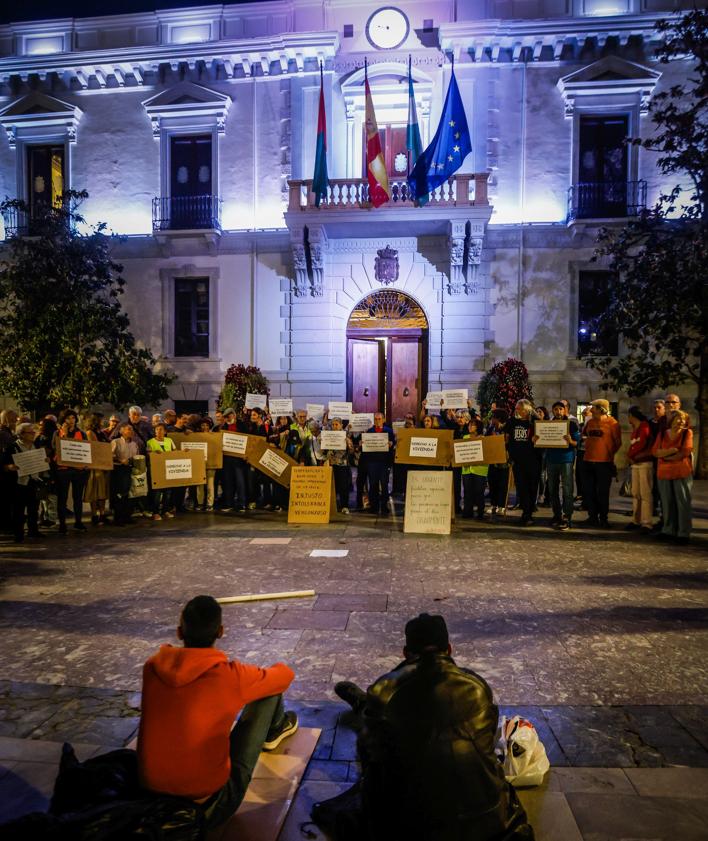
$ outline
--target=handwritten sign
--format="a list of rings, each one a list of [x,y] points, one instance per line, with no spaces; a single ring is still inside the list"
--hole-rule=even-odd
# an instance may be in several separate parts
[[[348,429],[356,433],[365,432],[374,425],[374,417],[373,413],[353,413],[349,420]]]
[[[65,465],[77,464],[78,465],[89,466],[92,460],[91,447],[91,443],[87,441],[81,441],[69,439],[60,439],[59,444],[58,460],[60,464]]]
[[[461,464],[481,464],[484,460],[483,445],[482,438],[472,440],[453,441],[454,457],[454,461],[456,465]]]
[[[289,487],[291,468],[298,464],[295,460],[274,446],[269,444],[265,438],[258,436],[248,436],[249,441],[246,455],[247,463],[285,487]]]
[[[172,439],[178,449],[183,449],[183,442],[206,444],[207,469],[221,469],[223,465],[223,441],[221,432],[185,433],[170,432],[167,436]],[[200,445],[199,449],[203,449]]]
[[[308,403],[306,406],[306,412],[308,418],[320,421],[323,417],[325,408],[324,404],[317,404]]]
[[[205,463],[206,463],[208,455],[208,446],[207,442],[193,441],[182,441],[180,444],[180,449],[184,451],[190,450],[202,452]]]
[[[328,412],[330,420],[335,417],[338,417],[342,419],[349,419],[352,414],[352,402],[340,402],[330,401],[328,407]]]
[[[12,457],[14,462],[18,469],[16,474],[18,478],[35,475],[49,469],[49,466],[46,452],[44,448],[34,448],[29,450],[18,453],[13,453]]]
[[[396,463],[424,465],[428,467],[434,466],[447,466],[451,463],[452,453],[453,430],[441,429],[426,429],[402,428],[397,431],[395,461]]]
[[[223,452],[230,456],[246,457],[248,442],[248,435],[226,431],[222,433],[222,442]]]
[[[569,445],[565,438],[569,433],[569,420],[540,421],[536,420],[534,426],[534,431],[538,439],[533,446],[540,448],[560,448],[567,449]]]
[[[409,447],[409,456],[430,459],[435,459],[437,455],[438,439],[434,438],[411,436]]]
[[[266,409],[268,398],[267,394],[261,394],[247,393],[243,408],[250,409],[257,408]]]
[[[388,433],[383,432],[375,433],[363,433],[361,437],[362,443],[362,452],[368,453],[373,452],[389,452],[389,442]]]
[[[440,414],[441,406],[441,402],[443,399],[443,391],[430,391],[426,396],[426,409],[429,414]]]
[[[201,485],[206,482],[206,463],[202,452],[193,450],[177,450],[169,452],[149,452],[151,485],[153,489]]]
[[[289,399],[270,399],[269,404],[269,410],[272,417],[276,418],[280,416],[293,416],[293,408],[292,399],[288,398]]]
[[[259,460],[259,464],[269,472],[279,476],[284,472],[288,465],[287,461],[272,450],[268,449],[262,454]]]
[[[290,491],[288,513],[288,523],[329,523],[332,513],[336,512],[336,504],[334,494],[333,472],[331,466],[320,467],[294,466],[291,473]]]
[[[320,438],[320,448],[323,450],[346,450],[347,446],[346,441],[346,432],[337,430],[322,430]]]
[[[451,529],[452,505],[452,471],[409,471],[407,477],[404,522],[404,533],[450,534]]]
[[[444,409],[467,409],[468,389],[457,389],[455,390],[442,390],[443,406]]]

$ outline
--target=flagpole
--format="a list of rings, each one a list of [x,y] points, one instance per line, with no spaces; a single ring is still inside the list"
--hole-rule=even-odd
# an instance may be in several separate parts
[[[409,90],[411,86],[412,81],[411,76],[411,55],[409,52],[408,61],[408,68]],[[410,175],[410,159],[411,153],[410,149],[407,149],[407,179]]]

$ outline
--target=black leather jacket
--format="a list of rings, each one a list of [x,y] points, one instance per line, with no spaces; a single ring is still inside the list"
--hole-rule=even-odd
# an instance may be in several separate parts
[[[375,682],[368,690],[363,729],[358,740],[362,767],[364,810],[370,839],[393,841],[515,841],[533,839],[533,832],[512,787],[505,780],[503,770],[493,751],[499,713],[490,688],[480,675],[457,666],[451,657],[436,650],[405,661]]]

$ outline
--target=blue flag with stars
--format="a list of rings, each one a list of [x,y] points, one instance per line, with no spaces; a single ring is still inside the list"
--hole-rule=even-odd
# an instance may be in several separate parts
[[[408,180],[411,193],[414,200],[431,192],[459,169],[467,155],[471,150],[471,142],[464,108],[453,70],[451,77],[440,122],[432,142],[418,158]]]

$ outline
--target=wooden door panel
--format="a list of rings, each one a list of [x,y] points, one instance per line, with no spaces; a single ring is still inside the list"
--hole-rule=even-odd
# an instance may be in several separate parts
[[[421,347],[419,341],[402,341],[394,339],[390,342],[390,361],[391,383],[390,404],[391,408],[390,417],[391,421],[403,419],[406,413],[412,413],[416,415],[420,400],[421,374]]]
[[[381,402],[382,387],[383,349],[381,343],[374,339],[348,339],[351,364],[351,395],[354,412],[368,413],[379,411]]]

